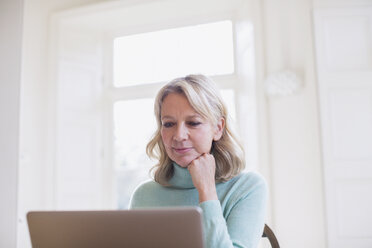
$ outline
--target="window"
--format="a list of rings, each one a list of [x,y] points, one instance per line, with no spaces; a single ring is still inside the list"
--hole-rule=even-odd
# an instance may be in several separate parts
[[[217,22],[145,33],[115,38],[113,42],[113,90],[119,91],[117,99],[113,101],[113,112],[114,128],[113,132],[114,140],[114,172],[116,197],[118,208],[127,208],[129,203],[130,195],[139,183],[149,178],[149,170],[156,162],[149,159],[146,154],[146,146],[156,128],[155,118],[153,112],[153,98],[143,98],[142,91],[147,87],[151,88],[151,84],[156,84],[160,86],[171,79],[193,73],[201,73],[211,76],[230,74],[234,72],[234,57],[232,21],[227,20]],[[234,87],[233,83],[221,92],[227,104],[233,118],[235,117]],[[127,89],[134,93],[128,99],[126,94],[119,95]]]
[[[54,15],[50,37],[52,41],[50,75],[54,83],[50,88],[52,94],[48,117],[49,124],[47,154],[48,167],[46,173],[45,188],[48,189],[47,205],[57,209],[108,209],[127,208],[130,196],[136,186],[141,182],[149,178],[149,170],[156,162],[149,159],[145,153],[145,147],[156,127],[153,112],[153,103],[156,92],[170,79],[192,73],[202,73],[212,77],[218,85],[227,104],[245,148],[248,167],[257,164],[257,122],[255,90],[255,67],[253,26],[249,14],[249,4],[241,5],[240,1],[223,0],[219,1],[208,0],[204,1],[190,0],[186,1],[152,1],[125,1],[101,3],[94,7],[80,8]]]
[[[230,20],[187,27],[176,28],[115,38],[114,43],[114,85],[117,87],[135,84],[142,84],[160,82],[191,73],[202,73],[208,75],[220,75],[234,73],[233,55],[232,28],[232,22]]]
[[[156,128],[156,124],[153,112],[153,99],[146,98],[142,99],[118,101],[114,104],[114,140],[115,154],[114,163],[117,197],[117,203],[119,208],[126,208],[131,194],[139,182],[146,180],[150,169],[154,162],[150,160],[146,154],[145,148],[147,143],[150,139]]]

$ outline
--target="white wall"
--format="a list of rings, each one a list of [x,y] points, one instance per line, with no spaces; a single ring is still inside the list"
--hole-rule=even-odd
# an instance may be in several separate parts
[[[267,96],[267,119],[268,123],[271,182],[271,200],[273,212],[273,224],[282,247],[326,247],[326,243],[323,183],[320,145],[319,118],[317,98],[313,37],[311,19],[312,2],[308,0],[265,0],[263,6],[263,12],[265,51],[265,66],[266,76],[288,69],[294,71],[303,79],[303,88],[295,94],[287,96]]]
[[[48,161],[48,155],[46,152],[46,147],[49,136],[48,133],[49,120],[47,114],[55,111],[48,105],[51,89],[47,72],[49,65],[48,44],[49,34],[50,18],[53,13],[62,10],[77,7],[81,5],[97,2],[99,0],[24,0],[23,30],[22,49],[23,47],[22,66],[21,113],[20,120],[20,142],[19,146],[20,158],[19,181],[19,206],[18,247],[29,247],[29,240],[23,237],[28,237],[28,232],[26,218],[27,211],[41,209],[49,209],[53,208],[53,188],[45,187],[51,179],[49,174],[51,165]]]
[[[0,197],[1,201],[0,208],[0,247],[16,247],[17,205],[17,192],[18,154],[19,124],[19,113],[21,65],[21,48],[22,26],[22,10],[23,0],[2,0],[0,3],[0,95]]]

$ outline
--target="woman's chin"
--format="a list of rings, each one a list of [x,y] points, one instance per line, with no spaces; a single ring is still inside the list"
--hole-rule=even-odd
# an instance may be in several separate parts
[[[188,162],[183,162],[181,161],[177,162],[176,160],[176,162],[180,167],[187,168],[188,166],[191,162],[192,161]]]
[[[192,159],[188,159],[176,160],[175,161],[178,165],[184,168],[187,168],[189,165],[194,159],[195,158],[190,158]]]
[[[193,153],[182,155],[181,156],[178,154],[171,154],[174,156],[170,156],[171,159],[180,166],[184,168],[188,167],[190,163],[199,157],[201,154],[194,152]]]

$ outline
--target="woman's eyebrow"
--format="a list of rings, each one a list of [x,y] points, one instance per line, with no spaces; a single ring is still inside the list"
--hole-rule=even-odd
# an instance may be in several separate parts
[[[170,120],[176,119],[174,117],[166,115],[167,116],[161,116],[161,120],[166,119],[172,119]]]

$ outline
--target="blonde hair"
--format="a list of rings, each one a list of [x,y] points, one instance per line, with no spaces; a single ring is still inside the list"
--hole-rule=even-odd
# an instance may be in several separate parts
[[[177,93],[185,96],[192,107],[201,115],[215,125],[221,117],[225,119],[225,126],[221,138],[217,141],[213,141],[211,150],[211,154],[214,156],[216,163],[216,169],[215,178],[217,182],[226,181],[237,175],[245,168],[245,164],[243,148],[230,128],[227,110],[219,92],[214,83],[211,79],[203,75],[188,75],[188,76],[174,79],[161,88],[156,97],[154,105],[154,111],[157,123],[157,129],[149,143],[147,144],[146,151],[149,157],[157,159],[158,163],[152,168],[154,179],[157,182],[165,186],[168,185],[168,180],[173,176],[173,170],[172,161],[167,154],[161,136],[161,130],[162,126],[161,119],[161,110],[163,101],[168,94],[172,93]]]

